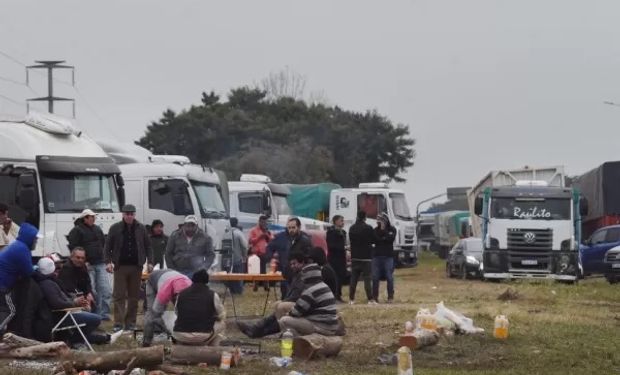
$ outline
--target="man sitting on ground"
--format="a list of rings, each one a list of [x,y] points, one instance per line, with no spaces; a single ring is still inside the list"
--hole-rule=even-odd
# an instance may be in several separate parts
[[[95,311],[93,310],[95,299],[92,290],[92,286],[86,263],[86,251],[81,247],[75,247],[71,252],[70,260],[64,264],[59,273],[58,280],[64,291],[71,296],[75,296],[78,294],[84,295],[89,303],[89,311]]]
[[[220,335],[225,329],[225,319],[226,315],[224,307],[217,293],[213,292],[207,285],[209,281],[209,274],[204,270],[200,270],[192,276],[192,285],[181,292],[178,296],[176,305],[177,319],[174,327],[173,338],[179,343],[185,345],[208,346],[215,346],[219,345]]]
[[[192,284],[191,280],[186,276],[178,272],[171,269],[152,271],[146,284],[146,293],[148,310],[144,319],[144,330],[143,347],[149,347],[153,339],[155,329],[168,333],[170,333],[166,327],[162,318],[168,304],[174,300],[180,293]]]

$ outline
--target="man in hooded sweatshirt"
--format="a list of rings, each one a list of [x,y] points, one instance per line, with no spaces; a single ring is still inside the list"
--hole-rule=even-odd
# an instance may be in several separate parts
[[[73,251],[77,247],[84,248],[86,255],[86,264],[91,284],[91,290],[95,292],[95,313],[101,315],[104,320],[110,320],[110,306],[112,291],[109,275],[106,269],[106,265],[104,261],[104,255],[105,237],[101,228],[95,224],[96,218],[96,213],[89,209],[84,209],[76,220],[74,228],[67,235],[69,250]]]
[[[6,247],[0,253],[0,333],[4,333],[9,322],[14,318],[16,310],[11,294],[14,286],[17,280],[22,278],[29,277],[33,272],[31,252],[36,246],[38,229],[32,225],[27,223],[23,223],[20,228],[16,240]]]
[[[380,214],[377,219],[377,226],[374,230],[377,238],[374,252],[372,260],[372,279],[373,298],[378,303],[380,278],[384,277],[387,281],[387,295],[388,293],[387,303],[392,303],[394,296],[394,281],[393,277],[394,267],[394,256],[393,245],[396,235],[396,229],[392,227],[386,214]]]

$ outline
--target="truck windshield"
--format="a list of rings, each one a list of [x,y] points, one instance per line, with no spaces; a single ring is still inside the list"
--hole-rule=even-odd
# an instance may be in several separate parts
[[[226,218],[226,210],[220,193],[216,185],[190,180],[191,184],[197,197],[201,211],[202,217],[218,219]]]
[[[560,199],[556,198],[548,199],[520,199],[499,197],[501,198],[492,198],[491,205],[491,217],[499,219],[526,220],[532,219],[537,220],[570,220],[571,216],[571,203],[570,199]]]
[[[278,195],[274,194],[273,196],[274,206],[278,215],[292,215],[292,213],[289,205],[287,200],[287,196],[283,195]]]
[[[387,211],[386,199],[384,195],[382,194],[363,193],[358,196],[358,211],[361,210],[365,212],[367,217],[371,219],[376,219],[378,215]]]
[[[119,209],[113,177],[108,175],[85,175],[63,174],[50,174],[42,176],[42,184],[45,213],[73,212],[77,213],[88,208],[96,212],[119,212]]]
[[[392,200],[392,207],[395,217],[402,220],[409,220],[407,221],[414,220],[410,213],[408,203],[404,194],[402,193],[390,193],[389,195]]]

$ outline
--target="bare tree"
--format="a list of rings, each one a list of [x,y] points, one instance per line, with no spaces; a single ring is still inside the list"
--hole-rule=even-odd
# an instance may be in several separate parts
[[[306,83],[307,80],[305,76],[292,70],[287,66],[285,68],[277,72],[272,72],[265,78],[261,81],[260,86],[261,89],[267,92],[267,99],[274,100],[283,97],[290,97],[300,101],[304,99]]]

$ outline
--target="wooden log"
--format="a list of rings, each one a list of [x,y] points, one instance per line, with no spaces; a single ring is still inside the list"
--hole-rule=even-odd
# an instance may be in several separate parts
[[[439,335],[436,331],[424,329],[417,329],[410,335],[404,335],[399,338],[399,346],[406,346],[413,350],[416,350],[426,346],[429,346],[437,344],[439,340]]]
[[[165,363],[161,365],[160,365],[155,368],[155,370],[158,370],[166,374],[175,375],[189,375],[187,372],[180,368],[175,367]]]
[[[70,351],[61,358],[65,361],[70,361],[74,368],[79,371],[86,370],[92,370],[100,372],[108,372],[112,370],[126,370],[131,361],[134,367],[143,368],[153,368],[163,363],[164,357],[164,346],[159,345],[157,346],[120,351],[102,352],[88,352]]]
[[[193,365],[201,363],[206,363],[209,365],[219,365],[221,360],[221,356],[223,352],[230,352],[232,355],[231,362],[231,366],[236,366],[236,358],[235,351],[239,350],[232,347],[212,346],[200,346],[178,345],[173,345],[168,358],[173,364]]]
[[[52,342],[50,343],[43,343],[27,347],[18,347],[5,352],[6,351],[0,351],[0,358],[10,358],[27,359],[42,358],[57,357],[70,352],[70,348],[63,342]]]
[[[306,360],[323,357],[337,356],[342,348],[343,340],[341,336],[325,336],[317,334],[311,334],[294,338],[293,347],[293,357],[300,358]]]
[[[3,349],[4,347],[11,348],[25,347],[43,344],[42,342],[25,338],[11,333],[7,333],[3,335],[0,345]]]

